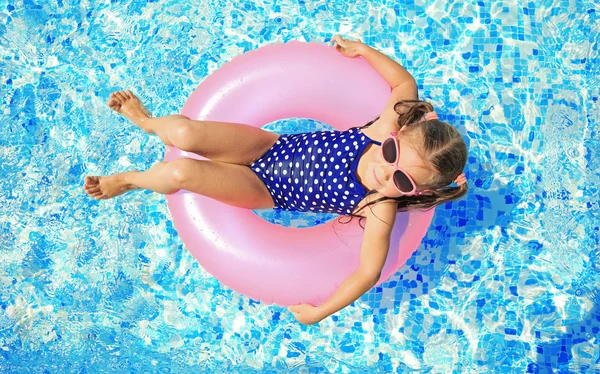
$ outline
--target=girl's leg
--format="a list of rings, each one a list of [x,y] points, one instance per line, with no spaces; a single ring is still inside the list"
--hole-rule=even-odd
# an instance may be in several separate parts
[[[85,184],[84,188],[89,195],[97,200],[108,199],[122,194],[133,189],[146,189],[163,194],[170,194],[182,189],[201,194],[230,205],[250,209],[266,209],[274,207],[274,202],[269,192],[264,184],[251,169],[245,166],[206,160],[198,160],[184,158],[166,162],[159,162],[145,172],[132,171],[104,177],[89,176],[85,178]]]
[[[134,189],[148,189],[163,194],[169,194],[177,192],[180,189],[173,179],[168,176],[169,170],[165,170],[169,162],[159,162],[144,172],[132,171],[105,176],[96,177],[94,176],[86,176],[84,188],[89,195],[97,200],[113,198]]]
[[[212,160],[248,166],[265,154],[279,138],[278,134],[243,124],[236,123],[190,120],[187,116],[177,115],[155,118],[151,118],[137,97],[128,90],[111,94],[111,99],[108,104],[113,109],[122,114],[142,128],[146,132],[158,135],[165,144],[177,147],[182,150],[195,153]]]
[[[172,142],[169,139],[166,129],[172,126],[182,120],[189,120],[188,117],[181,115],[173,115],[156,118],[152,118],[150,113],[136,96],[130,90],[113,92],[110,96],[111,99],[108,102],[108,106],[112,109],[118,112],[133,122],[147,133],[158,135],[166,145],[173,146]]]

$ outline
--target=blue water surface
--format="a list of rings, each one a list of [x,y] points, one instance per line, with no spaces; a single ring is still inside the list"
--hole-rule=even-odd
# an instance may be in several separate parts
[[[196,1],[0,0],[0,78],[1,82],[0,181],[0,373],[414,373],[600,373],[600,247],[599,240],[600,136],[598,35],[600,6],[592,0],[494,1],[289,1]],[[157,117],[178,112],[196,85],[233,57],[267,44],[292,40],[326,42],[336,33],[368,43],[407,67],[419,84],[420,97],[433,103],[441,117],[459,130],[470,150],[466,174],[470,191],[464,199],[437,207],[430,229],[419,249],[396,274],[345,309],[315,325],[300,325],[286,309],[252,300],[225,287],[203,269],[186,250],[176,232],[163,195],[138,190],[105,202],[90,199],[83,190],[83,177],[146,169],[163,159],[164,145],[109,109],[106,104],[111,91],[131,88]],[[298,214],[286,220],[313,224]]]

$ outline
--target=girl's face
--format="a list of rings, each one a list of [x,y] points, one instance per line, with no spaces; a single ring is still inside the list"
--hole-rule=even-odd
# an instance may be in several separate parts
[[[384,196],[389,197],[398,197],[403,195],[395,186],[393,179],[393,174],[396,170],[393,165],[388,164],[383,158],[380,145],[376,150],[372,161],[367,169],[367,178],[370,188],[375,190]],[[404,127],[398,134],[399,149],[400,155],[397,165],[409,174],[411,178],[415,181],[417,191],[423,190],[421,186],[428,181],[432,173],[427,167],[425,163],[408,143],[408,137],[403,136]]]

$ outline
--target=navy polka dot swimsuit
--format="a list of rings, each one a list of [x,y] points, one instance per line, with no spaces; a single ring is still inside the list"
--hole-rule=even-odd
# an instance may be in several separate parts
[[[275,208],[292,211],[309,212],[324,212],[350,215],[360,201],[366,196],[367,191],[358,181],[356,171],[360,157],[367,146],[372,142],[381,145],[378,141],[373,140],[364,135],[358,127],[343,131],[323,131],[286,135],[282,135],[266,154],[249,166],[266,185],[275,203]]]

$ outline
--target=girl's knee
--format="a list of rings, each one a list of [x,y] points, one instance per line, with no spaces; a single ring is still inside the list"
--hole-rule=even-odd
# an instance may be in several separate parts
[[[169,162],[167,167],[168,169],[168,174],[171,180],[180,186],[184,185],[189,181],[192,176],[194,172],[195,166],[194,160],[190,159],[183,158]]]
[[[188,149],[198,139],[198,132],[201,131],[201,121],[194,121],[182,116],[182,118],[177,118],[171,126],[169,133],[169,139],[172,143],[172,144],[181,149],[184,150]]]

